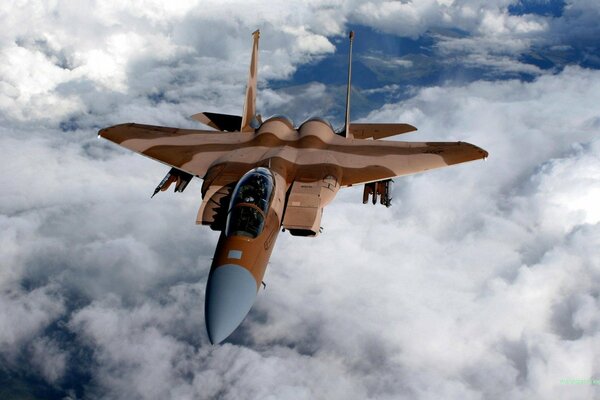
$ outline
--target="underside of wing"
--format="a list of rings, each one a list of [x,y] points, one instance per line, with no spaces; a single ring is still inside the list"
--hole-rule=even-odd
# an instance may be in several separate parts
[[[335,154],[342,168],[342,186],[347,186],[383,180],[416,173],[428,170],[480,159],[484,159],[489,155],[486,151],[474,145],[464,142],[404,142],[368,141],[345,149],[344,154]]]
[[[214,160],[226,153],[231,142],[235,140],[236,133],[226,133],[211,131],[184,129],[129,123],[114,126],[100,130],[98,135],[119,145],[133,151],[195,176],[203,177]]]

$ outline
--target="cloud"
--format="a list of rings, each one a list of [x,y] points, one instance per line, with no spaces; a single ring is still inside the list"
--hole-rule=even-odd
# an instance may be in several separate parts
[[[530,77],[543,74],[545,70],[561,69],[567,65],[582,62],[597,68],[600,62],[596,55],[598,51],[594,39],[598,35],[597,26],[590,22],[598,17],[599,10],[597,3],[583,0],[570,1],[563,5],[556,2],[537,2],[552,12],[515,12],[520,8],[536,10],[536,2],[498,1],[471,1],[455,2],[439,1],[399,2],[382,0],[365,2],[352,11],[350,19],[380,31],[414,39],[429,36],[434,39],[438,52],[434,55],[450,66],[490,68],[488,75],[495,79],[504,74],[520,73]],[[555,46],[567,46],[562,51]]]
[[[512,2],[503,0],[495,1],[467,1],[456,4],[449,2],[431,0],[417,2],[371,1],[364,3],[357,8],[354,15],[356,19],[362,23],[376,27],[383,31],[404,36],[418,37],[431,29],[442,28],[450,28],[484,36],[538,32],[545,30],[544,18],[532,14],[516,15],[509,15],[508,6]]]
[[[39,378],[66,397],[139,398],[499,398],[593,397],[594,386],[560,384],[561,379],[598,377],[598,248],[600,244],[598,111],[599,71],[574,66],[531,80],[477,81],[469,84],[414,88],[408,99],[372,111],[367,120],[412,123],[420,129],[402,140],[467,140],[490,150],[489,160],[395,180],[392,209],[362,204],[360,188],[345,189],[324,212],[324,234],[313,240],[281,235],[265,278],[267,285],[244,324],[224,346],[209,346],[203,324],[204,286],[218,233],[193,225],[200,200],[200,182],[193,182],[183,195],[164,194],[148,199],[167,168],[95,138],[98,127],[128,121],[197,127],[185,117],[201,109],[239,113],[247,70],[250,35],[258,24],[264,30],[261,44],[262,104],[267,109],[284,109],[294,102],[310,113],[329,107],[328,86],[314,83],[286,90],[269,89],[269,80],[288,78],[298,66],[333,51],[331,40],[356,21],[403,35],[419,35],[432,28],[457,26],[472,35],[453,41],[439,39],[439,51],[471,55],[455,62],[474,62],[487,68],[522,70],[512,57],[549,32],[561,33],[572,20],[587,25],[577,30],[582,36],[594,31],[584,12],[594,13],[593,3],[571,2],[561,18],[505,16],[508,2],[466,2],[451,8],[444,2],[355,5],[333,1],[323,5],[262,5],[230,2],[225,5],[151,2],[141,9],[106,2],[90,8],[61,2],[45,5],[34,3],[2,10],[7,25],[0,36],[3,71],[0,86],[0,143],[4,168],[0,180],[0,369],[21,377],[25,385]],[[394,29],[395,15],[406,25]],[[547,37],[554,46],[566,43]]]
[[[598,221],[595,213],[598,160],[597,115],[587,105],[597,97],[597,72],[574,68],[531,82],[478,82],[465,87],[422,88],[408,101],[374,112],[369,118],[380,121],[392,115],[419,126],[422,140],[468,139],[490,150],[490,160],[397,180],[392,209],[360,204],[360,192],[347,188],[325,212],[323,236],[313,240],[281,236],[266,276],[267,290],[262,291],[249,318],[228,345],[208,347],[202,323],[202,300],[207,268],[216,237],[208,231],[191,226],[198,187],[178,198],[165,195],[147,201],[149,179],[163,169],[121,151],[99,161],[67,156],[69,171],[90,163],[92,171],[70,181],[70,202],[40,209],[29,239],[19,244],[30,254],[20,278],[31,281],[54,280],[63,297],[78,296],[80,306],[46,313],[45,322],[62,318],[78,346],[92,350],[90,394],[112,398],[139,396],[143,398],[280,397],[376,398],[495,397],[507,392],[514,398],[543,398],[551,393],[585,395],[591,388],[560,385],[560,378],[594,376],[593,344],[598,332],[596,288],[600,277],[594,255],[598,244]],[[17,335],[32,341],[32,360],[49,382],[60,382],[60,370],[52,376],[44,366],[50,360],[71,360],[59,350],[68,344],[34,334],[49,323],[42,322]],[[550,100],[559,95],[569,109],[557,114]],[[43,198],[43,190],[32,191],[32,208]],[[136,166],[132,174],[123,175],[121,165]],[[89,192],[89,176],[96,176],[95,188]],[[52,343],[47,353],[38,353],[45,343]],[[19,212],[27,220],[33,216]]]
[[[64,377],[67,360],[67,353],[61,349],[58,343],[49,339],[46,337],[42,337],[34,340],[31,345],[31,364],[35,366],[43,378],[48,382],[52,384],[59,382]]]
[[[13,287],[3,288],[0,300],[0,321],[2,325],[0,332],[0,349],[2,356],[8,358],[9,363],[18,355],[20,346],[32,339],[63,313],[65,308],[64,301],[58,292],[58,288],[54,285],[47,285],[25,291]]]
[[[556,390],[566,396],[589,393],[592,389],[560,386],[560,380],[566,376],[594,376],[593,356],[596,327],[584,333],[574,321],[589,320],[588,310],[595,308],[599,264],[592,255],[598,244],[598,225],[595,219],[594,192],[599,183],[594,172],[598,168],[596,128],[590,129],[589,120],[596,117],[596,111],[585,106],[596,98],[596,72],[570,68],[561,75],[543,78],[529,85],[514,81],[499,83],[478,83],[462,88],[425,89],[408,102],[386,108],[385,114],[419,125],[421,140],[466,138],[490,150],[489,161],[396,180],[393,218],[384,210],[361,205],[359,191],[343,192],[325,213],[325,234],[313,243],[309,254],[290,241],[280,242],[267,276],[271,293],[268,302],[258,304],[267,314],[252,325],[254,341],[286,344],[317,357],[334,354],[356,368],[349,372],[362,382],[371,397],[383,399],[388,391],[408,397],[497,397],[508,393],[511,398],[543,398]],[[569,109],[559,114],[547,105],[558,92]],[[565,136],[562,117],[570,119],[571,136]],[[392,120],[374,112],[371,119]],[[571,195],[589,200],[572,203]],[[291,280],[297,296],[285,287]],[[377,359],[379,345],[386,350]],[[321,347],[311,341],[319,336]],[[296,315],[286,316],[290,308]]]
[[[322,23],[333,11],[330,5],[303,7],[301,3],[268,7],[242,2],[196,4],[177,2],[167,6],[154,2],[138,7],[107,2],[89,7],[62,2],[43,5],[25,2],[22,6],[5,6],[5,30],[0,36],[2,47],[0,72],[2,77],[0,100],[3,117],[21,121],[35,119],[54,123],[58,120],[87,113],[95,101],[81,92],[82,84],[90,95],[102,92],[102,100],[115,109],[117,94],[123,94],[139,103],[151,98],[180,103],[179,113],[189,110],[193,113],[191,106],[236,107],[241,109],[241,95],[246,77],[252,31],[261,27],[266,40],[261,41],[261,79],[279,79],[288,77],[293,73],[298,62],[307,62],[313,57],[332,52],[334,48],[325,35],[338,34],[337,28]],[[308,17],[323,7],[322,17],[314,22]]]

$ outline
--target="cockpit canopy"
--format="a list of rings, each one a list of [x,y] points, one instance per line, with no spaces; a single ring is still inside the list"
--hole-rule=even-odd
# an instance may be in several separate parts
[[[264,167],[260,167],[247,172],[240,180],[234,189],[229,206],[225,232],[227,237],[234,236],[243,236],[254,238],[261,234],[264,228],[265,218],[268,212],[274,192],[274,178],[270,170]]]

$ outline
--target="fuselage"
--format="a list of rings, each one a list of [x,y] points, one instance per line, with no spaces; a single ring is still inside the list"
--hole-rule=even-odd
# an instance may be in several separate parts
[[[286,187],[286,183],[281,176],[267,168],[259,167],[248,171],[236,185],[232,193],[228,208],[225,229],[221,232],[212,263],[206,290],[205,311],[207,329],[211,342],[218,343],[228,336],[242,321],[252,306],[257,292],[261,285],[266,268],[281,226],[282,216]]]
[[[240,149],[224,156],[219,162],[226,162],[227,158],[243,159],[246,154],[249,159],[260,159],[259,163],[253,165],[236,184],[230,196],[225,225],[222,229],[212,263],[207,285],[205,307],[207,329],[211,342],[218,343],[231,334],[249,312],[261,283],[276,240],[284,221],[283,210],[288,210],[289,229],[292,234],[313,236],[318,233],[322,208],[333,199],[339,187],[334,160],[325,160],[308,168],[299,164],[299,148],[314,147],[316,143],[327,143],[334,133],[329,124],[321,120],[306,121],[297,131],[286,117],[274,117],[265,122],[254,134],[256,145],[253,149]],[[316,200],[316,207],[308,207],[301,201],[294,200],[298,198]],[[205,189],[211,185],[220,186],[219,175],[213,180],[207,179]],[[299,172],[305,182],[294,185]],[[286,207],[286,194],[292,203]],[[299,214],[301,222],[293,225]]]

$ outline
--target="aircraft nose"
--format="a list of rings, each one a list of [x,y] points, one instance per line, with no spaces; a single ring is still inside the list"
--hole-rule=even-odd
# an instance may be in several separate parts
[[[228,264],[216,268],[210,275],[207,284],[205,300],[205,321],[209,339],[212,344],[218,344],[230,335],[241,323],[253,305],[257,291],[256,281],[250,271],[240,266],[232,264]]]

